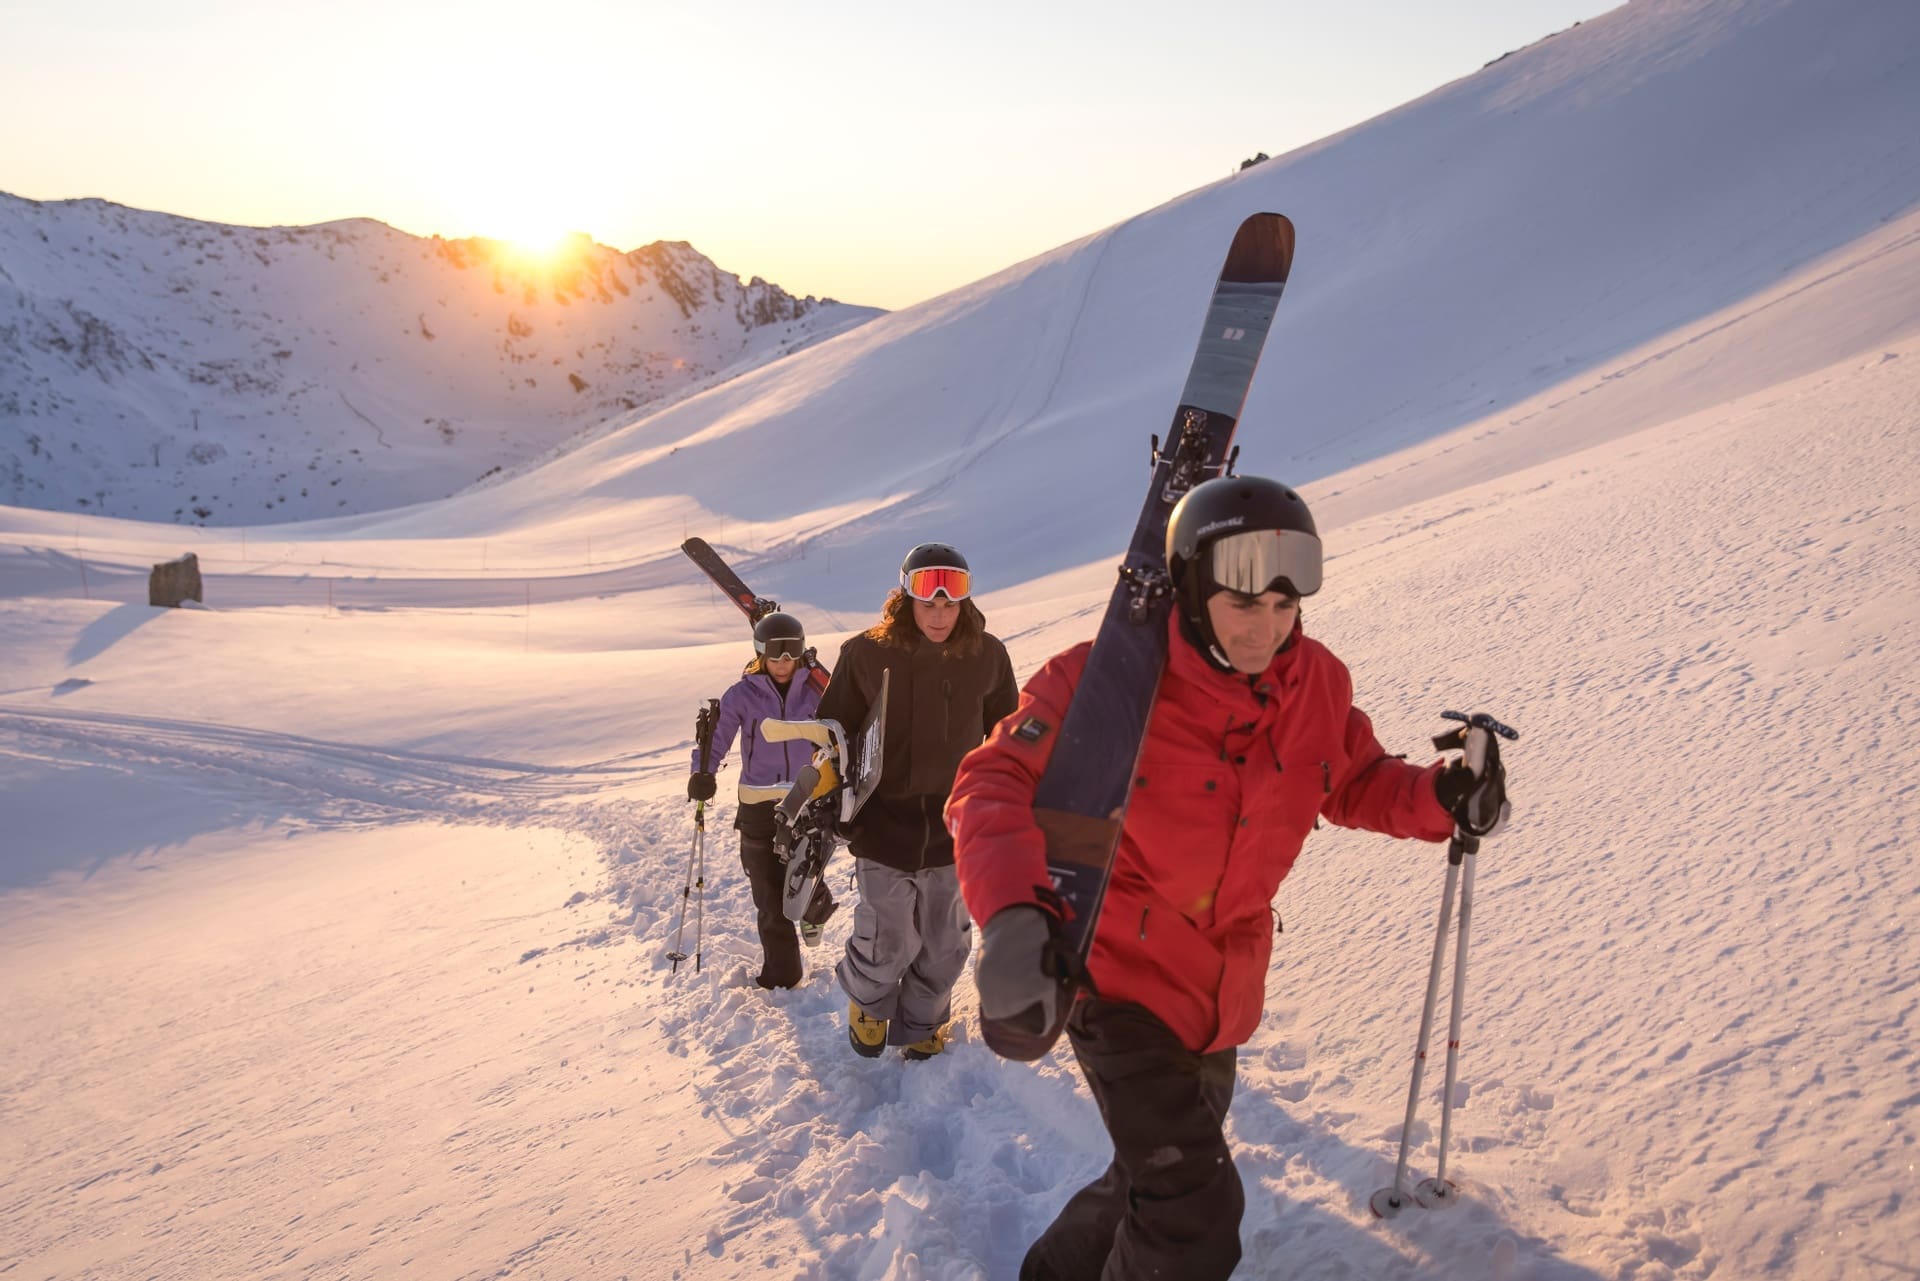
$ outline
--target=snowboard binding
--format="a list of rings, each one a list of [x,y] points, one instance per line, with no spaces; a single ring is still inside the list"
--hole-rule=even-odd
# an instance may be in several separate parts
[[[782,912],[790,921],[803,921],[838,842],[838,832],[854,818],[877,786],[884,760],[884,728],[890,673],[883,673],[879,696],[873,703],[857,739],[850,740],[838,720],[795,721],[771,719],[762,722],[762,733],[771,742],[803,740],[816,745],[812,761],[797,775],[784,798],[776,806],[774,848],[784,867]]]
[[[803,918],[836,845],[835,826],[844,793],[846,747],[844,734],[836,721],[793,721],[767,720],[761,729],[770,742],[803,739],[817,744],[813,759],[795,778],[785,798],[775,806],[774,849],[783,867],[782,910],[787,919],[797,922]]]

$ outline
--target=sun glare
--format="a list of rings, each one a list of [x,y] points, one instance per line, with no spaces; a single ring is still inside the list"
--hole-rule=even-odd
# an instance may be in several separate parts
[[[585,235],[561,224],[528,222],[520,226],[507,226],[498,238],[510,245],[517,255],[533,262],[547,262],[561,256],[562,251],[576,239]]]
[[[595,193],[563,175],[558,181],[526,170],[519,158],[542,156],[570,173],[565,152],[556,153],[553,137],[533,119],[496,120],[451,140],[432,160],[441,171],[434,185],[440,189],[450,223],[463,233],[497,242],[505,256],[532,270],[552,266],[575,255],[589,239],[580,226],[598,206],[591,200]]]

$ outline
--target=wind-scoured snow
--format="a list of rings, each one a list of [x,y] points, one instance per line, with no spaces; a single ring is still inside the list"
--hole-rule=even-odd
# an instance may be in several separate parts
[[[724,383],[497,486],[401,511],[293,525],[200,531],[0,508],[0,1225],[0,1273],[58,1277],[547,1277],[999,1279],[1108,1150],[1064,1047],[1034,1067],[999,1061],[979,1042],[971,977],[957,988],[958,1042],[929,1063],[854,1057],[829,969],[850,927],[843,908],[796,992],[759,993],[750,904],[722,798],[699,869],[683,778],[697,700],[721,693],[747,655],[743,622],[673,550],[691,532],[737,552],[751,584],[802,615],[825,654],[876,610],[905,543],[940,536],[967,550],[1021,676],[1094,629],[1228,231],[1242,212],[1280,208],[1300,224],[1299,259],[1242,436],[1242,469],[1302,482],[1331,556],[1306,626],[1348,660],[1384,743],[1423,759],[1443,708],[1493,711],[1522,732],[1506,754],[1517,817],[1481,854],[1450,1165],[1461,1205],[1377,1223],[1366,1199],[1391,1178],[1444,867],[1442,848],[1325,828],[1284,884],[1266,1018],[1244,1051],[1228,1130],[1248,1192],[1241,1278],[1898,1279],[1920,1272],[1912,1203],[1920,1141],[1914,820],[1919,790],[1920,332],[1920,14],[1901,4],[1638,3],[1536,45],[1392,114],[995,277]],[[147,609],[144,567],[190,549],[208,569],[206,610]],[[1430,1071],[1415,1138],[1416,1176],[1436,1160],[1439,1071]]]

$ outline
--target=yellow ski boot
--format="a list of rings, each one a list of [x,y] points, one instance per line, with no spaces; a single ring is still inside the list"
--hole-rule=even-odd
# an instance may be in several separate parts
[[[848,1039],[855,1052],[864,1057],[873,1058],[878,1057],[884,1052],[888,1031],[888,1020],[868,1017],[856,1003],[850,1001]]]
[[[902,1049],[903,1058],[917,1061],[929,1059],[941,1053],[944,1049],[950,1037],[951,1022],[937,1028],[925,1039],[905,1045]]]

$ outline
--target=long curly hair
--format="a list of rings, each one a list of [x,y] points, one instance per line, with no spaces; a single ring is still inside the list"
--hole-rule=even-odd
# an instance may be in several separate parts
[[[909,648],[923,636],[914,619],[911,597],[901,588],[895,587],[883,603],[881,620],[866,631],[865,635],[880,644],[897,648]],[[959,601],[960,613],[954,629],[947,639],[943,653],[948,657],[966,657],[980,651],[985,630],[984,615],[972,599]]]

